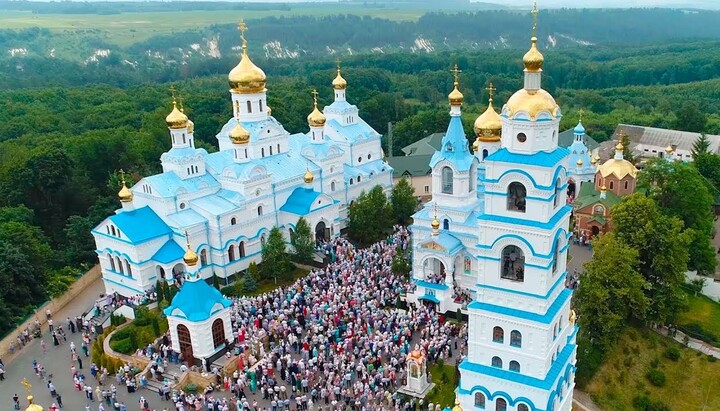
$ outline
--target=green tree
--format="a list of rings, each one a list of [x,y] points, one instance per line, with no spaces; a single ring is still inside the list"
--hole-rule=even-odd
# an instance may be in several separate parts
[[[698,155],[709,153],[710,143],[709,139],[707,138],[706,134],[702,133],[696,140],[693,144],[691,151],[692,157],[696,162]]]
[[[370,244],[384,238],[392,226],[394,220],[392,217],[392,208],[381,186],[376,186],[368,193],[364,192],[350,205],[348,215],[348,233],[351,238],[362,244]]]
[[[627,134],[621,134],[620,139],[621,144],[622,142],[623,148],[623,158],[628,161],[632,163],[635,163],[635,159],[633,153],[632,154],[631,143],[629,137]]]
[[[414,190],[413,188],[404,176],[398,183],[394,185],[391,195],[391,206],[397,223],[406,226],[412,222],[412,216],[417,209],[418,201],[414,194]]]
[[[626,197],[612,209],[614,228],[613,232],[619,241],[638,251],[639,261],[638,269],[650,286],[645,290],[650,302],[647,318],[651,322],[664,323],[674,320],[676,316],[685,306],[685,297],[680,287],[684,284],[685,272],[687,271],[688,249],[691,239],[690,235],[682,229],[683,223],[678,218],[664,215],[654,200],[638,192]]]
[[[669,161],[661,159],[650,160],[640,175],[639,186],[647,191],[648,195],[653,198],[665,214],[676,217],[682,220],[686,229],[692,229],[688,233],[691,239],[689,250],[688,268],[706,275],[714,272],[717,260],[710,240],[714,216],[712,211],[713,197],[710,193],[709,185],[705,179],[693,165],[678,161]]]
[[[246,294],[250,294],[256,291],[258,287],[257,281],[255,279],[248,271],[244,276],[243,279],[243,292]]]
[[[709,153],[700,153],[695,159],[692,164],[712,187],[711,188],[711,194],[715,197],[720,196],[720,155]]]
[[[215,272],[213,272],[212,283],[213,283],[213,287],[217,289],[218,290],[220,290],[220,285],[219,278]]]
[[[407,254],[402,248],[402,244],[398,244],[396,247],[396,253],[392,261],[392,265],[391,267],[394,274],[404,277],[408,275],[411,270],[410,255],[409,251]]]
[[[294,233],[291,236],[291,243],[294,248],[294,253],[299,262],[307,263],[312,261],[315,248],[313,237],[309,224],[303,217],[300,217],[297,222]]]
[[[707,115],[702,111],[697,103],[693,101],[685,101],[675,114],[676,118],[673,124],[674,129],[693,132],[704,132],[707,124]]]
[[[288,278],[292,275],[290,257],[286,250],[286,245],[284,237],[279,228],[273,227],[269,234],[267,241],[263,244],[262,251],[262,270],[265,278],[273,278],[276,283],[278,278],[284,279]]]
[[[257,264],[253,261],[249,265],[247,272],[251,277],[253,277],[256,282],[260,280],[260,271]]]
[[[620,241],[612,233],[601,236],[594,244],[593,258],[584,265],[585,270],[575,297],[575,302],[578,310],[580,330],[590,342],[605,351],[613,345],[628,320],[632,318],[643,320],[647,311],[649,301],[644,292],[649,286],[643,276],[638,271],[638,252]]]

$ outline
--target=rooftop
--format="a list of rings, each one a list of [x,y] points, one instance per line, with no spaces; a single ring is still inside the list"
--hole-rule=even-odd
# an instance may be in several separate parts
[[[686,151],[690,151],[695,141],[699,138],[701,133],[673,130],[624,124],[619,124],[614,133],[612,139],[616,140],[620,139],[621,135],[627,135],[631,142],[644,145],[655,146],[663,149],[668,146],[672,146],[678,149]],[[710,144],[709,150],[714,153],[720,153],[720,136],[706,134]]]

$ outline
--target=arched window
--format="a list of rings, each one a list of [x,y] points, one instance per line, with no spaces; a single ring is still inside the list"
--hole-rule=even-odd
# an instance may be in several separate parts
[[[482,158],[483,160],[487,158],[489,154],[488,150],[487,149],[483,149],[482,154]]]
[[[265,158],[264,157],[265,155],[265,151],[263,146],[261,149],[261,157]]]
[[[555,193],[553,204],[554,202],[554,207],[557,207],[560,203],[561,185],[561,181],[559,177],[556,181],[555,188]]]
[[[252,106],[251,101],[248,100],[247,103],[246,101],[248,113],[252,113]]]
[[[506,400],[502,398],[498,398],[496,401],[496,411],[507,411],[507,404]]]
[[[238,244],[238,248],[239,252],[238,253],[240,258],[242,258],[246,256],[245,251],[245,245],[244,241],[242,241]]]
[[[128,276],[132,276],[132,272],[130,264],[128,260],[126,258],[125,263],[126,271]]]
[[[441,173],[442,187],[442,193],[447,194],[453,194],[453,170],[447,166],[442,169]]]
[[[492,356],[491,364],[492,366],[498,368],[502,368],[502,361],[500,357],[496,356],[494,356],[493,358]]]
[[[630,182],[626,181],[624,183],[624,189],[626,189],[627,191],[628,187],[629,183]]]
[[[511,211],[522,212],[524,213],[526,210],[526,201],[527,191],[525,187],[522,183],[517,182],[513,182],[508,186],[507,199],[507,209]]]
[[[443,229],[448,230],[449,230],[449,221],[448,219],[444,219],[443,224]]]
[[[192,348],[192,343],[190,333],[188,328],[184,325],[181,324],[177,326],[178,344],[179,342],[180,351],[185,357],[188,362],[192,362],[193,355]]]
[[[513,330],[511,333],[510,341],[510,345],[516,347],[521,347],[522,345],[522,338],[521,333],[517,330]]]
[[[269,155],[272,156],[273,154],[273,147],[271,146],[269,146]]]
[[[555,241],[553,249],[553,256],[552,273],[554,274],[557,272],[559,255],[560,241],[559,237]]]
[[[112,256],[108,254],[108,258],[110,262],[110,267],[112,271],[116,271],[115,262]]]
[[[236,217],[232,217],[230,223],[231,225],[235,225],[237,224],[237,220]]]
[[[493,328],[493,342],[500,343],[504,343],[504,332],[503,328],[497,326]]]
[[[332,183],[331,181],[331,191],[335,191],[336,187],[334,180]]]
[[[357,182],[360,183],[361,181],[361,176],[358,176],[357,178]]]
[[[281,152],[280,145],[278,142],[277,147],[277,153],[280,153]]]
[[[259,207],[258,205],[257,212],[258,216],[262,216],[263,214],[263,209],[261,204]]]
[[[261,100],[258,101],[259,105],[259,111],[262,112],[263,110],[263,101]]]
[[[228,250],[228,257],[230,262],[234,261],[235,259],[235,246],[231,244]]]
[[[485,408],[485,396],[482,392],[478,392],[474,394],[474,406],[480,408]]]
[[[525,263],[524,254],[520,248],[513,245],[509,245],[504,248],[502,252],[502,257],[501,278],[516,281],[524,281],[524,265]]]
[[[200,259],[201,267],[207,266],[208,262],[207,257],[207,251],[206,249],[202,249],[200,255]]]
[[[611,191],[614,187],[614,183],[615,182],[611,181],[609,183],[609,188]]]
[[[111,231],[113,236],[116,236],[116,231],[114,226],[111,226]]]
[[[293,229],[292,228],[288,228],[289,237],[291,242],[291,244],[294,240],[295,233]]]
[[[261,240],[261,244],[264,246],[266,242],[266,235],[264,234],[262,234],[260,240]]]
[[[225,337],[224,324],[222,319],[218,318],[213,323],[211,328],[213,340],[214,348],[218,349],[217,348],[225,343]]]
[[[596,215],[604,215],[604,207],[601,205],[596,205],[593,210],[593,213]]]
[[[517,405],[517,411],[529,411],[529,407],[525,404],[521,404],[523,403]]]
[[[352,177],[349,182],[350,185],[353,185],[354,184],[354,180]]]
[[[520,366],[519,362],[512,360],[514,361],[510,361],[509,366],[509,370],[515,372],[520,372]]]
[[[118,267],[121,274],[124,274],[124,269],[121,261],[118,256],[117,258],[116,256],[116,261],[117,267]]]

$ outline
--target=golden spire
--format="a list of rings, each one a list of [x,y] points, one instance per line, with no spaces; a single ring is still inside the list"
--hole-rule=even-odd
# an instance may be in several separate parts
[[[323,127],[326,122],[326,118],[323,113],[318,110],[317,103],[317,97],[318,93],[316,89],[312,89],[314,108],[312,112],[308,115],[307,120],[310,127]]]
[[[28,395],[27,396],[27,400],[29,404],[27,408],[26,407],[26,411],[43,411],[43,407],[37,404],[33,404],[33,397],[31,391],[32,386],[31,385],[27,378],[25,378],[21,381],[21,385],[23,385]]]
[[[493,106],[494,92],[496,89],[491,81],[486,89],[489,95],[488,106],[484,113],[483,113],[475,120],[474,127],[475,132],[480,141],[493,142],[500,141],[502,126],[502,121],[499,115],[495,110]]]
[[[242,54],[241,61],[230,72],[228,78],[231,89],[235,92],[247,94],[255,94],[265,92],[266,80],[266,76],[264,72],[252,62],[247,53],[247,41],[245,37],[245,32],[248,29],[246,24],[241,20],[238,25],[241,34],[242,44]]]
[[[459,75],[462,71],[458,69],[457,62],[451,70],[454,76],[454,88],[452,92],[448,95],[449,101],[451,106],[458,106],[462,105],[464,97],[462,93],[458,90],[459,82]]]
[[[618,143],[615,148],[617,152],[618,151],[623,151],[624,149],[624,147],[620,139],[619,141],[618,139]]]
[[[192,250],[190,245],[188,232],[186,231],[185,230],[186,244],[187,249],[183,257],[183,260],[188,267],[195,266],[197,263],[199,259],[198,255]]]
[[[306,184],[310,184],[314,181],[314,177],[312,173],[310,172],[309,168],[306,168],[306,172],[304,175],[304,181]]]
[[[186,115],[177,108],[177,102],[174,85],[170,85],[170,89],[172,97],[173,108],[171,112],[167,115],[166,119],[166,123],[169,128],[174,129],[181,129],[187,127],[188,119]]]
[[[603,184],[601,187],[601,192],[603,192],[607,191],[607,189],[606,185]]]
[[[336,61],[337,71],[337,73],[336,78],[332,81],[332,85],[335,90],[342,90],[346,89],[347,85],[347,81],[342,77],[341,72],[340,60],[338,58]]]
[[[124,179],[125,174],[122,168],[119,171],[121,179],[121,188],[118,194],[119,200],[124,203],[131,202],[133,199],[133,195],[132,191],[127,188],[125,178]]]
[[[230,131],[229,136],[230,139],[233,144],[247,144],[250,139],[250,134],[248,130],[244,128],[238,119],[236,117],[236,124],[234,128]]]
[[[531,12],[534,20],[531,41],[531,49],[523,56],[523,61],[526,71],[531,72],[537,72],[541,71],[544,62],[544,58],[537,48],[537,26],[538,14],[537,3],[535,0],[533,9]]]
[[[433,235],[437,235],[437,232],[440,226],[440,224],[437,218],[437,202],[434,206],[434,218],[432,222],[431,223],[431,227],[433,231]]]

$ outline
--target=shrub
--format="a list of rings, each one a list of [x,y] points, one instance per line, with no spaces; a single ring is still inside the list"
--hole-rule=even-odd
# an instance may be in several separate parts
[[[650,405],[652,401],[651,400],[648,396],[643,395],[634,397],[633,402],[633,407],[638,410],[644,411],[648,411],[647,410]]]
[[[187,384],[183,389],[186,393],[190,394],[194,394],[198,392],[199,391],[199,387],[195,384],[193,383],[189,383],[191,384]]]
[[[708,355],[708,361],[712,363],[717,362],[718,360],[717,358],[711,355]]]
[[[115,351],[124,354],[132,354],[135,350],[132,345],[131,341],[128,339],[117,340],[114,337],[110,343],[110,347]]]
[[[253,276],[248,273],[244,276],[243,283],[243,292],[246,293],[252,293],[256,291],[258,287],[258,286],[257,282]]]
[[[672,347],[667,348],[664,353],[665,357],[673,361],[678,361],[681,355],[681,354],[680,350],[676,347],[674,346],[670,346]]]
[[[629,368],[632,367],[633,363],[633,361],[632,357],[628,357],[624,360],[624,364],[625,368]]]
[[[671,411],[671,410],[670,406],[659,400],[653,400],[649,406],[648,405],[647,411]]]
[[[236,286],[237,282],[235,284],[223,287],[220,290],[223,295],[231,297],[235,297],[238,296],[238,291]]]
[[[659,358],[655,358],[650,362],[650,366],[654,369],[658,368],[660,362]]]
[[[666,383],[666,377],[663,372],[656,369],[650,369],[646,374],[646,378],[654,385],[658,387],[663,387]]]

